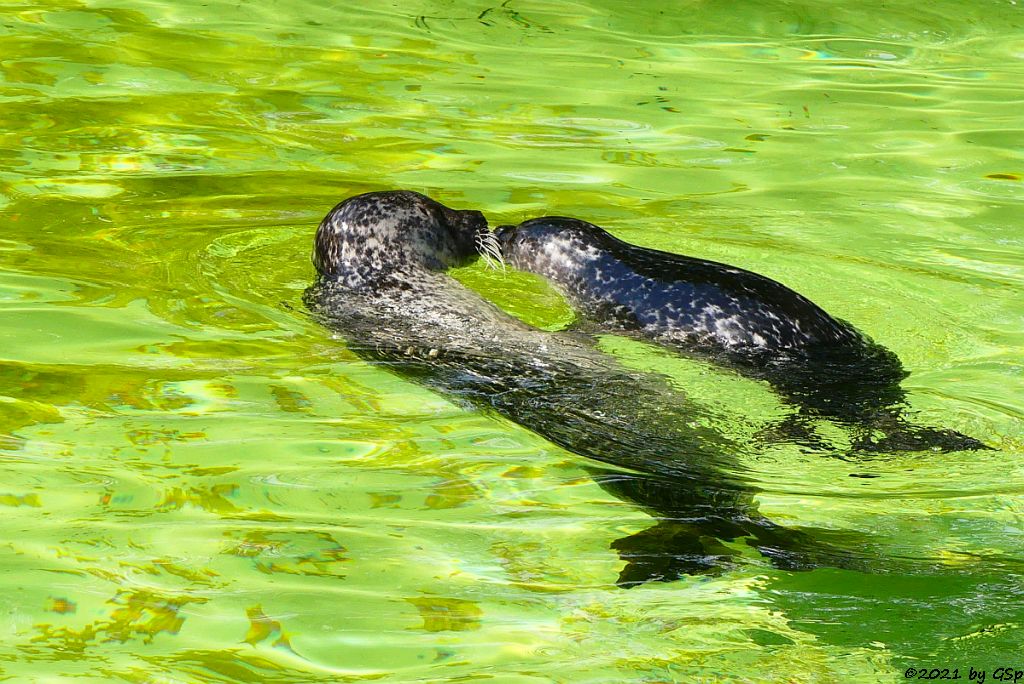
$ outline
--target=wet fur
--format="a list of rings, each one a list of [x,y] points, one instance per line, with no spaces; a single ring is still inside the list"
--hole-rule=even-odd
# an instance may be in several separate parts
[[[572,218],[547,217],[497,229],[504,259],[513,267],[542,275],[562,291],[579,313],[599,330],[633,333],[684,353],[710,359],[772,384],[782,395],[802,410],[784,429],[781,436],[814,442],[806,420],[821,417],[837,420],[853,430],[855,448],[866,450],[971,449],[986,448],[979,441],[952,431],[909,425],[901,416],[907,402],[899,382],[908,375],[896,355],[788,287],[759,274],[725,264],[640,247],[621,241],[596,225]]]

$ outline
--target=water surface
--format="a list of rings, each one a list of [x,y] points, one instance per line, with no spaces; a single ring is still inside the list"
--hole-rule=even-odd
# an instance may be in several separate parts
[[[56,0],[0,5],[0,506],[2,510],[0,674],[13,680],[170,682],[445,681],[475,677],[505,681],[895,681],[908,668],[1021,668],[1024,452],[1024,123],[1024,11],[1015,2],[705,3],[529,2],[396,2],[357,10],[322,1]],[[782,524],[866,535],[893,572],[781,571],[750,549],[728,573],[622,590],[613,584],[623,564],[609,544],[654,524],[647,514],[597,487],[583,460],[502,419],[465,408],[360,360],[304,314],[300,296],[314,276],[308,258],[316,222],[339,200],[360,191],[413,188],[455,207],[482,207],[495,224],[543,214],[577,215],[639,244],[732,263],[781,280],[897,352],[912,374],[906,383],[917,422],[960,430],[996,447],[987,453],[889,454],[855,462],[780,445],[750,459],[762,511]],[[790,411],[762,385],[611,337],[603,348],[636,366],[669,374],[742,437]],[[562,301],[537,281],[476,266],[459,271],[462,281],[536,325],[559,329],[572,318]],[[817,428],[841,446],[844,434],[825,423]]]

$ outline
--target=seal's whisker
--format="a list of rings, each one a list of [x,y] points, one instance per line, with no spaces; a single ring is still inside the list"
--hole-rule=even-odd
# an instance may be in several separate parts
[[[474,246],[479,255],[483,258],[485,265],[489,268],[493,268],[491,261],[492,258],[485,248],[483,241],[483,234],[477,233],[474,237]]]
[[[493,232],[477,233],[474,240],[478,251],[488,268],[498,269],[499,265],[503,272],[506,267],[505,262],[500,250],[500,246]]]
[[[502,255],[499,249],[495,246],[490,246],[489,251],[493,257],[499,268],[504,272],[506,271],[506,264]]]
[[[483,259],[485,266],[490,269],[496,269],[497,267],[494,261],[492,256],[488,253],[484,252],[480,252],[480,254]]]

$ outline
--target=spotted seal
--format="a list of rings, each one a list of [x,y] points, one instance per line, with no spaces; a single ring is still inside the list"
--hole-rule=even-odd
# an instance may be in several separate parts
[[[908,375],[896,355],[790,288],[762,275],[726,264],[640,247],[624,242],[594,224],[570,217],[543,217],[496,229],[503,259],[513,267],[545,277],[561,291],[586,321],[604,331],[631,332],[674,349],[719,361],[747,375],[767,381],[801,410],[784,428],[799,441],[813,440],[807,421],[820,417],[834,419],[852,429],[855,450],[986,449],[980,441],[953,431],[910,425],[901,416],[907,402],[899,382]]]
[[[341,202],[322,221],[315,236],[313,260],[320,277],[305,293],[306,306],[323,325],[340,335],[348,348],[363,358],[435,390],[464,405],[496,413],[593,462],[615,465],[617,470],[595,470],[594,477],[606,490],[649,511],[659,522],[651,532],[630,536],[612,545],[626,563],[618,582],[623,586],[676,578],[683,573],[714,572],[729,564],[735,551],[722,546],[721,540],[744,539],[780,567],[812,567],[823,564],[857,567],[856,555],[823,542],[819,535],[780,527],[758,513],[751,495],[758,489],[745,474],[738,458],[745,449],[706,425],[712,421],[659,376],[630,371],[574,335],[539,331],[515,320],[443,272],[480,252],[487,226],[479,212],[452,210],[418,193],[395,191],[360,195]]]

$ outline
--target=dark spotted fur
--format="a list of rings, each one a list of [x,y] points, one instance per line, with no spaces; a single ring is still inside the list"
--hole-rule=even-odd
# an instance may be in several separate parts
[[[351,288],[380,288],[395,283],[406,275],[422,269],[438,271],[476,255],[475,238],[489,229],[481,212],[469,210],[454,211],[420,194],[408,190],[367,194],[341,202],[329,212],[320,224],[314,239],[313,262],[320,274],[343,282]],[[387,216],[390,220],[382,222],[380,216]]]
[[[894,354],[784,285],[759,274],[724,264],[640,247],[623,242],[596,225],[570,218],[551,217],[529,220],[516,227],[504,226],[496,230],[503,257],[511,266],[543,276],[560,289],[585,319],[607,331],[631,331],[669,347],[720,361],[748,375],[768,381],[803,410],[786,428],[800,439],[811,439],[805,418],[824,417],[838,420],[854,430],[856,449],[909,449],[938,448],[946,450],[985,448],[980,442],[955,432],[908,425],[901,417],[906,397],[898,383],[908,375]]]

